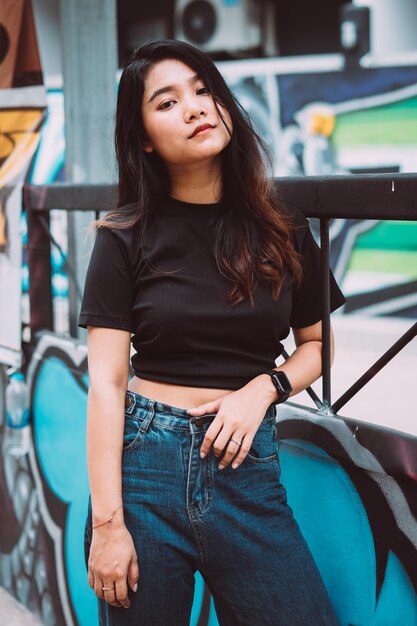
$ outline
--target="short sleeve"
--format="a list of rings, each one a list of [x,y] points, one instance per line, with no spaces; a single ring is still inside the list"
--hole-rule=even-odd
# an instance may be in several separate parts
[[[85,328],[89,325],[132,331],[132,313],[133,291],[131,274],[129,264],[129,257],[123,242],[112,229],[105,227],[98,228],[87,271],[81,307],[78,322],[78,326]]]
[[[298,215],[295,238],[296,246],[302,257],[301,262],[303,274],[303,278],[299,287],[293,289],[291,314],[290,319],[290,327],[301,328],[314,324],[322,319],[322,300],[321,289],[322,285],[321,274],[321,251],[312,234],[307,218],[303,215]],[[332,270],[330,268],[330,311],[332,312],[345,304],[346,300],[334,277]]]

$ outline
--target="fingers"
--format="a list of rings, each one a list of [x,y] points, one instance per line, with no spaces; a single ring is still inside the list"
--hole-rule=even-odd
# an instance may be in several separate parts
[[[115,597],[120,604],[118,604],[126,608],[130,608],[130,601],[128,597],[128,592],[127,579],[125,575],[115,581]]]
[[[211,446],[213,446],[213,452],[215,456],[220,456],[223,452],[232,435],[233,426],[222,424],[219,414],[213,421],[206,432],[200,449],[200,457],[203,458],[207,455]],[[237,444],[231,443],[232,447]],[[236,453],[237,448],[235,450]]]
[[[200,449],[200,457],[203,458],[207,455],[211,446],[213,446],[213,452],[215,456],[219,457],[223,454],[218,467],[221,470],[228,466],[232,461],[232,468],[236,470],[243,461],[250,449],[252,442],[255,433],[245,432],[241,430],[234,430],[235,426],[229,426],[229,428],[219,422],[216,418],[209,427],[206,433]]]
[[[94,574],[93,570],[89,566],[88,571],[88,583],[98,598],[105,599],[110,604],[118,607],[125,606],[126,608],[130,606],[130,603],[127,597],[127,588],[126,581],[124,581],[124,588],[122,583],[121,585],[122,577],[117,582],[117,587],[115,582],[104,580],[99,576]]]
[[[237,469],[241,464],[247,455],[251,447],[254,436],[246,435],[243,439],[237,455],[236,456],[233,461],[232,466],[233,469]]]
[[[94,588],[94,574],[91,568],[88,565],[88,584],[93,590]]]
[[[232,468],[235,469],[241,464],[250,448],[253,437],[250,433],[245,433],[241,430],[233,430],[234,426],[227,428],[215,419],[206,432],[203,442],[200,449],[200,457],[203,458],[207,455],[211,446],[213,446],[213,452],[215,456],[219,457],[223,454],[222,458],[218,466],[220,470],[226,468],[234,458]]]
[[[193,415],[202,415],[206,413],[216,413],[215,418],[206,432],[200,450],[200,456],[202,460],[208,453],[211,446],[215,455],[220,456],[224,451],[224,454],[218,466],[220,470],[225,468],[233,459],[232,468],[237,469],[249,452],[256,430],[253,429],[253,421],[247,433],[243,432],[242,428],[247,419],[243,419],[239,422],[226,417],[230,409],[230,414],[233,415],[233,406],[227,407],[222,404],[227,402],[234,393],[230,393],[225,399],[224,397],[212,402],[207,403],[186,411]],[[262,414],[259,418],[263,418]]]
[[[110,604],[117,607],[124,606],[127,608],[130,604],[129,600],[127,600],[127,605],[126,603],[122,604],[122,603],[119,599],[116,594],[119,593],[119,587],[116,587],[115,581],[103,581],[102,588],[102,593],[101,597],[104,599]]]
[[[207,455],[210,448],[215,441],[220,432],[223,426],[217,416],[213,421],[210,426],[206,432],[200,450],[200,457],[203,458]],[[218,449],[217,447],[214,451],[215,455]],[[222,453],[219,449],[218,454]]]
[[[136,593],[139,577],[139,569],[137,557],[136,553],[134,553],[128,568],[127,577],[130,588]]]
[[[188,413],[193,416],[199,416],[203,415],[207,413],[216,413],[219,408],[219,400],[215,400],[198,406],[187,410],[187,414]]]
[[[100,576],[96,575],[94,575],[94,583],[93,590],[97,597],[100,598],[105,598],[105,592],[103,591],[103,587],[111,587],[115,586],[112,583],[104,584],[103,580]]]
[[[247,443],[248,435],[235,431],[230,439],[225,452],[218,466],[220,470],[228,466],[233,459],[232,469],[236,469],[243,460],[247,452],[250,448]],[[246,452],[242,453],[242,449]]]
[[[93,589],[97,597],[105,600],[112,606],[130,608],[130,601],[128,597],[128,585],[135,592],[137,591],[139,576],[139,567],[136,553],[133,553],[127,572],[127,576],[120,576],[114,581],[103,579],[97,575],[95,576],[93,571],[89,566],[88,571],[88,583]]]

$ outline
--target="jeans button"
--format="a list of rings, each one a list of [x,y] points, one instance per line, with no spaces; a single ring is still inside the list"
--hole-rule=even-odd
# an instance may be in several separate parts
[[[132,398],[130,396],[126,396],[125,403],[125,408],[127,408],[131,405],[132,401]]]

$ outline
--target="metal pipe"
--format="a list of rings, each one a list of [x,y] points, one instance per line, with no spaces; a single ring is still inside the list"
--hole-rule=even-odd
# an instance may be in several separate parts
[[[331,412],[331,380],[330,327],[330,270],[329,266],[330,258],[329,227],[329,218],[320,218],[321,266],[322,313],[322,390],[323,403],[322,412],[326,413]]]
[[[416,174],[362,174],[358,175],[340,175],[320,177],[284,177],[275,179],[275,186],[279,197],[284,203],[289,202],[301,208],[306,217],[356,219],[417,220],[417,204],[415,200],[415,193],[417,178]],[[25,185],[25,192],[29,197],[28,205],[31,210],[38,211],[60,208],[72,211],[107,210],[116,204],[118,193],[117,184],[83,184],[55,183],[51,185]]]
[[[361,389],[406,345],[417,335],[417,321],[413,326],[382,355],[363,375],[345,392],[340,397],[331,407],[333,413],[337,413],[341,407],[342,407]]]

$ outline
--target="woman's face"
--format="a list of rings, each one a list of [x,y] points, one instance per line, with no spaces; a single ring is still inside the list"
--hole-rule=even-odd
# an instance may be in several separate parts
[[[176,59],[161,60],[151,68],[145,81],[145,89],[141,108],[142,120],[146,135],[144,150],[149,153],[155,151],[168,166],[186,165],[216,159],[230,141],[230,136],[216,109],[211,95],[203,82],[193,69]],[[232,126],[230,115],[224,108],[218,105],[231,132]]]

